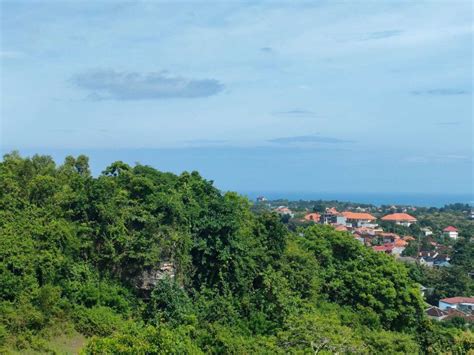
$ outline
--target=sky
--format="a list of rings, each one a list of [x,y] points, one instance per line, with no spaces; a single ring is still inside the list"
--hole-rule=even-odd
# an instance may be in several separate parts
[[[148,164],[165,171],[197,170],[221,189],[243,192],[254,191],[332,193],[380,193],[473,194],[473,9],[470,1],[233,1],[219,2],[187,1],[17,1],[1,1],[1,44],[0,59],[1,109],[0,144],[2,154],[18,149],[24,155],[49,154],[60,162],[67,155],[88,154],[93,171],[97,174],[113,161]]]

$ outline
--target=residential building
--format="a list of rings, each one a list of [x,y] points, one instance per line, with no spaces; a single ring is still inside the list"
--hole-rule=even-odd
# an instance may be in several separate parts
[[[452,298],[447,298],[439,300],[439,307],[441,310],[445,310],[450,309],[450,308],[459,310],[466,313],[471,314],[474,312],[474,297],[450,297]]]
[[[452,226],[449,226],[443,229],[443,235],[445,236],[453,239],[457,239],[458,237],[458,229]]]
[[[381,238],[383,243],[393,243],[397,240],[401,238],[400,237],[398,234],[385,232],[382,232],[377,234],[378,237]]]
[[[338,215],[340,215],[338,211],[334,208],[326,208],[325,212],[322,214],[321,219],[321,223],[326,224],[345,224],[345,220],[344,223],[338,223],[338,218],[337,220]]]
[[[345,218],[346,222],[346,225],[352,227],[370,227],[372,228],[377,226],[378,225],[373,222],[377,221],[375,217],[368,213],[352,212],[346,211],[341,213],[341,215]]]
[[[345,225],[335,224],[334,227],[336,231],[348,231],[348,229]]]
[[[408,242],[407,242],[402,239],[398,239],[394,241],[393,245],[392,254],[396,255],[398,256],[402,254],[408,244]]]
[[[467,322],[474,322],[474,315],[468,312],[468,313],[462,311],[455,308],[450,308],[442,309],[436,306],[432,306],[425,310],[425,314],[430,318],[437,321],[447,321],[453,318],[463,318]]]
[[[419,259],[420,264],[430,267],[451,267],[450,261],[450,257],[446,254],[443,253],[438,250],[433,250],[435,251],[421,251],[419,254]]]
[[[359,241],[361,244],[366,245],[370,242],[369,241],[361,235],[357,233],[354,233],[353,235],[355,239]]]
[[[440,321],[444,319],[448,316],[448,312],[445,311],[436,306],[432,306],[425,310],[425,313],[427,317],[437,321]]]
[[[354,229],[354,232],[356,232],[362,235],[367,236],[372,238],[376,236],[378,234],[383,232],[383,230],[379,228],[374,228],[368,227],[362,226],[364,227],[359,227]]]
[[[294,213],[287,207],[283,206],[280,206],[274,210],[275,212],[281,216],[287,215],[291,217],[292,218],[294,217]]]
[[[382,220],[394,223],[398,225],[409,227],[412,224],[417,222],[416,218],[406,213],[393,213],[382,217]]]
[[[309,213],[304,216],[304,218],[305,220],[310,222],[319,223],[320,221],[321,215],[318,213]]]
[[[425,228],[421,228],[421,230],[424,234],[425,238],[426,237],[433,235],[433,234],[432,230],[428,227],[423,227]]]

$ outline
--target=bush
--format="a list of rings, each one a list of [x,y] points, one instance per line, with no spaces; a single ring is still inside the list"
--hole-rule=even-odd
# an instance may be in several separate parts
[[[73,319],[76,330],[86,336],[91,336],[95,335],[100,336],[109,336],[114,332],[124,327],[124,321],[122,317],[114,312],[111,308],[100,306],[89,308],[77,306],[73,313]]]
[[[372,331],[363,333],[363,338],[365,342],[369,347],[370,353],[379,354],[415,354],[419,353],[419,347],[415,340],[409,335],[387,331]]]

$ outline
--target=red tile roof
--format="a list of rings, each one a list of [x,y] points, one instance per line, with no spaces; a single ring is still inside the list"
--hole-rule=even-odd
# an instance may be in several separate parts
[[[458,229],[452,226],[449,226],[445,228],[442,230],[445,232],[457,232],[458,230]]]
[[[393,249],[393,245],[387,244],[385,245],[377,246],[373,246],[372,249],[377,252],[391,252]]]
[[[334,226],[336,231],[348,231],[348,228],[346,226],[342,225],[336,225]]]
[[[304,216],[304,218],[305,220],[310,221],[319,221],[321,216],[319,215],[321,214],[315,213],[309,213]]]
[[[342,214],[345,218],[355,220],[376,220],[376,218],[370,214],[368,213],[358,213],[346,211],[344,212],[342,212]]]
[[[395,214],[390,214],[383,217],[382,216],[382,220],[387,221],[400,221],[415,222],[417,221],[416,218],[408,214],[404,213],[393,213]]]
[[[464,303],[473,303],[474,305],[474,297],[450,297],[452,298],[447,298],[439,300],[442,302],[451,304]]]
[[[397,240],[396,239],[394,243],[395,247],[404,247],[408,245],[408,242],[404,240],[400,239]]]
[[[443,319],[448,320],[457,317],[463,318],[464,319],[470,322],[474,322],[474,315],[470,314],[467,314],[459,310],[451,308],[450,308],[445,311],[447,314],[447,316]]]

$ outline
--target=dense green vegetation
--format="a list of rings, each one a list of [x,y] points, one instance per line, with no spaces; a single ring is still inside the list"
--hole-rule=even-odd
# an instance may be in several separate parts
[[[471,274],[474,269],[474,243],[466,239],[462,238],[455,243],[453,249],[451,257],[451,266],[438,268],[426,267],[418,264],[410,265],[410,277],[431,290],[426,297],[427,302],[438,306],[438,300],[448,297],[463,296],[467,296],[474,295],[474,280]]]
[[[68,328],[88,339],[82,351],[86,353],[156,354],[161,353],[385,353],[467,353],[474,341],[472,333],[455,327],[443,327],[426,319],[418,284],[410,278],[408,269],[388,256],[374,253],[346,234],[325,226],[314,226],[290,232],[277,216],[266,212],[252,214],[249,202],[235,193],[223,194],[195,172],[176,175],[161,172],[144,165],[129,166],[121,162],[112,163],[99,177],[91,177],[86,156],[68,157],[60,167],[51,158],[43,156],[24,158],[13,152],[5,156],[0,165],[0,351],[10,352],[28,349],[43,352],[54,352],[49,340]],[[143,282],[145,275],[160,275],[150,279],[146,287]],[[159,273],[166,263],[168,272]]]

